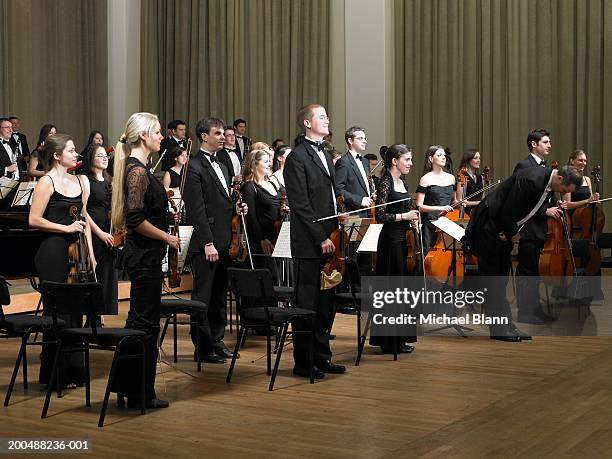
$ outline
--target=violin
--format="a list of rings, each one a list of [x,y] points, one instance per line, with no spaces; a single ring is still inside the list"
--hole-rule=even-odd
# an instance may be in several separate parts
[[[234,261],[243,262],[245,261],[248,254],[246,244],[245,236],[241,224],[241,218],[239,214],[232,217],[231,226],[231,239],[229,251],[230,260]],[[242,205],[240,189],[241,182],[235,179],[232,187],[237,204]]]
[[[68,249],[69,269],[68,279],[67,283],[72,284],[90,282],[96,282],[96,278],[95,271],[91,262],[90,254],[86,236],[84,232],[79,232],[77,240],[69,245]],[[84,217],[80,214],[76,206],[70,206],[69,213],[74,221],[85,221]]]
[[[373,178],[371,172],[368,177],[368,183],[371,194],[371,199],[375,192],[375,186]],[[368,211],[368,217],[372,220],[371,223],[376,223],[375,211],[375,207],[371,207]]]
[[[181,281],[181,277],[178,268],[178,250],[170,246],[168,248],[168,287],[172,288],[176,288],[180,287]],[[180,238],[179,232],[180,224],[172,213],[170,217],[171,219],[169,227],[169,234]],[[179,212],[179,210],[173,198],[174,194],[174,190],[167,190],[167,198],[169,203],[175,214]]]
[[[547,232],[545,242],[539,258],[539,273],[543,278],[544,283],[550,285],[557,286],[565,284],[565,278],[573,276],[576,271],[576,266],[573,256],[572,245],[570,237],[571,220],[566,210],[562,208],[562,213],[560,218],[547,217]],[[550,165],[552,169],[557,169],[558,165],[557,161],[552,161]]]
[[[572,236],[573,239],[585,239],[589,240],[589,257],[584,269],[585,274],[590,275],[594,275],[600,270],[601,264],[601,254],[598,245],[598,238],[603,230],[605,223],[605,215],[600,205],[593,203],[575,210],[572,216],[573,229]],[[596,193],[599,193],[599,186],[601,179],[601,167],[598,165],[593,168],[591,173],[592,181],[595,185]],[[583,264],[581,260],[576,260],[579,265]]]
[[[343,277],[345,272],[346,256],[346,250],[348,246],[349,239],[344,229],[344,225],[339,225],[339,227],[332,232],[329,237],[335,248],[334,252],[328,255],[321,273],[321,290],[325,290],[333,288],[341,283]],[[342,213],[346,212],[344,201],[344,197],[338,196],[336,202],[338,213]]]
[[[411,227],[406,232],[407,254],[406,261],[406,265],[407,273],[412,274],[418,274],[421,269],[422,264],[421,261],[422,253],[422,249],[420,244],[420,240],[418,236],[418,232],[417,228]]]
[[[274,232],[276,236],[278,236],[282,227],[282,222],[288,221],[289,215],[289,210],[287,210],[287,198],[286,194],[282,194],[280,200],[281,202],[279,212],[279,217],[274,223]]]
[[[483,183],[484,187],[482,196],[483,200],[487,193],[487,189],[491,184],[492,177],[491,174],[491,170],[489,166],[484,166],[482,173],[482,175]]]

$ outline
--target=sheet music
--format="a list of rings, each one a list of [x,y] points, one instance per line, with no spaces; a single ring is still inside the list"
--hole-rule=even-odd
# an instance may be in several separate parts
[[[3,176],[1,177],[0,178],[0,199],[5,199],[12,189],[16,187],[19,183],[19,181]]]
[[[464,237],[465,233],[465,229],[456,223],[452,221],[445,217],[440,217],[436,220],[431,221],[432,224],[439,229],[450,236],[457,241],[459,241]]]
[[[378,241],[383,224],[370,224],[357,250],[358,253],[376,253]]]
[[[36,187],[37,182],[32,181],[28,182],[21,182],[13,200],[12,206],[18,206],[31,205],[31,202],[34,188]]]
[[[356,216],[350,216],[348,222],[345,226],[345,230],[350,236],[350,241],[361,241],[371,222],[371,218],[363,218]]]
[[[286,221],[282,223],[280,232],[278,236],[277,241],[271,256],[278,258],[292,258],[291,254],[290,235],[290,222]]]

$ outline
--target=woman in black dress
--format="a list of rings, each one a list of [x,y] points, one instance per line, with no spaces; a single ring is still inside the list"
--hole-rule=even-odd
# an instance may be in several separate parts
[[[68,169],[76,165],[78,156],[72,139],[64,133],[48,136],[38,155],[42,163],[49,172],[40,178],[34,191],[29,217],[29,224],[31,228],[46,232],[47,236],[42,241],[34,260],[40,281],[67,282],[69,271],[68,246],[77,240],[79,233],[86,233],[92,263],[95,267],[95,257],[92,248],[90,227],[82,221],[74,221],[69,209],[74,206],[80,214],[87,217],[87,201],[90,189],[89,181],[86,177],[69,174]],[[64,354],[62,366],[63,372],[61,379],[68,389],[84,383],[84,367],[81,353]],[[55,345],[43,345],[39,379],[42,384],[49,383],[55,352]],[[66,322],[67,326],[81,326],[81,316],[61,316]]]
[[[268,150],[251,150],[245,159],[241,193],[243,202],[247,204],[249,211],[246,217],[248,235],[252,253],[271,255],[277,238],[274,229],[274,224],[281,216],[281,197],[286,194],[284,187],[273,184],[269,178],[271,171],[271,160]],[[288,212],[286,205],[284,211]]]
[[[465,202],[466,212],[469,216],[471,209],[477,206],[482,198],[482,192],[475,195],[473,195],[483,189],[483,180],[482,176],[479,172],[481,161],[481,157],[480,152],[476,149],[468,149],[464,154],[460,162],[459,171],[463,168],[467,168],[468,176],[469,178],[465,187],[465,196],[473,196]],[[464,191],[462,184],[457,182],[457,187],[455,199],[456,201],[460,201],[463,199]]]
[[[110,232],[111,186],[109,177],[106,172],[108,165],[108,155],[103,145],[95,144],[89,144],[82,155],[83,166],[82,171],[89,179],[91,191],[88,202],[88,222],[91,227],[93,248],[97,263],[96,270],[97,281],[103,285],[104,307],[102,314],[116,315],[118,311],[118,291],[117,276],[114,264],[113,236]]]
[[[174,162],[173,166],[165,172],[162,180],[163,186],[167,189],[179,189],[184,166],[189,160],[186,149],[176,146],[168,153]]]
[[[45,142],[48,137],[57,133],[57,129],[55,125],[51,124],[44,124],[41,128],[36,148],[31,152],[30,159],[28,163],[28,176],[34,178],[35,180],[45,175],[44,161],[40,157],[40,152],[45,143]]]
[[[581,186],[571,193],[568,193],[563,196],[563,200],[567,202],[567,207],[568,211],[571,215],[575,209],[586,206],[593,201],[600,199],[599,193],[593,193],[590,177],[585,172],[587,161],[586,153],[582,150],[575,150],[569,157],[567,164],[575,167],[583,176],[583,181]]]
[[[454,209],[451,205],[455,203],[455,176],[445,171],[446,161],[446,154],[443,146],[436,145],[432,145],[427,150],[425,158],[424,173],[419,182],[417,189],[417,205],[422,213],[422,218],[423,224],[422,228],[423,248],[423,253],[426,254],[436,241],[436,227],[430,222],[436,220],[441,212],[450,212]]]
[[[406,268],[407,248],[406,233],[409,229],[410,223],[418,220],[418,211],[410,210],[410,200],[398,203],[377,207],[376,212],[376,221],[383,224],[378,241],[376,267],[376,276],[404,276],[409,275]],[[408,173],[412,165],[412,153],[404,144],[396,144],[385,150],[383,158],[386,169],[379,182],[376,192],[376,204],[379,205],[409,197],[409,193],[401,176]],[[416,342],[416,327],[414,336],[407,337],[377,336],[371,337],[370,344],[380,346],[383,353],[412,352],[414,348],[404,342]]]
[[[157,116],[149,113],[135,113],[129,119],[115,149],[112,204],[112,223],[114,228],[127,230],[124,247],[119,256],[119,264],[127,273],[131,281],[130,308],[125,326],[147,332],[146,349],[145,378],[146,406],[150,408],[163,408],[169,406],[168,402],[157,399],[154,389],[158,351],[157,344],[159,332],[160,306],[163,275],[161,266],[168,245],[178,249],[179,238],[168,234],[168,208],[166,192],[160,181],[154,177],[146,166],[152,151],[159,151],[162,138],[160,124]],[[117,368],[117,380],[112,390],[128,397],[128,406],[140,407],[140,368],[128,359],[121,361]],[[125,353],[133,352],[130,348]]]

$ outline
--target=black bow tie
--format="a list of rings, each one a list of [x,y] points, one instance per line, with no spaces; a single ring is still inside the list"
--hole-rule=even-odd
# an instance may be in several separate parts
[[[226,147],[226,150],[229,152],[235,152],[235,150],[237,149],[233,148]]]
[[[357,160],[361,160],[362,158],[363,157],[359,154],[357,154],[356,157]]]
[[[9,141],[8,141],[4,139],[2,139],[2,144],[9,144]]]
[[[545,167],[546,165],[546,160],[542,160],[540,163],[540,167],[541,166]]]
[[[217,163],[217,159],[216,156],[208,153],[204,152],[204,155],[209,159],[211,163]]]
[[[306,139],[307,142],[317,150],[323,152],[324,150],[324,142],[320,142],[312,141],[308,139]]]

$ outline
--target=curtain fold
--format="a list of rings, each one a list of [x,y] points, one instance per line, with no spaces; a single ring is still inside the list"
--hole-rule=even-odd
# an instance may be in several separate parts
[[[553,146],[550,157],[564,165],[571,151],[580,147],[588,153],[589,171],[597,164],[601,164],[605,173],[612,168],[611,140],[612,84],[612,0],[599,0],[395,0],[396,60],[396,138],[416,148],[415,170],[410,179],[413,186],[419,178],[423,162],[423,153],[428,145],[438,143],[451,147],[455,169],[465,148],[479,148],[483,157],[482,165],[490,165],[495,179],[509,176],[518,160],[527,156],[526,135],[533,127],[550,129]],[[606,192],[612,192],[612,187],[606,184]]]
[[[328,100],[329,56],[329,0],[160,0],[142,2],[141,53],[141,109],[159,114],[163,125],[176,118],[185,120],[192,136],[198,119],[209,116],[222,117],[229,125],[236,117],[245,118],[248,123],[248,134],[252,139],[270,142],[278,136],[291,143],[297,131],[295,119],[297,110],[306,103],[317,102],[326,105]]]

